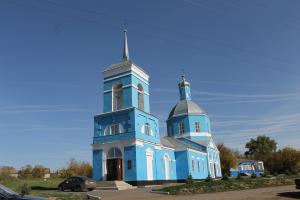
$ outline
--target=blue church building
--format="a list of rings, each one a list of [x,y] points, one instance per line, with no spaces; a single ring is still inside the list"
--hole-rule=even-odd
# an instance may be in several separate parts
[[[123,60],[119,63],[111,65],[103,71],[103,113],[94,116],[93,159],[93,178],[97,181],[122,180],[130,184],[135,185],[158,184],[164,182],[177,182],[186,180],[189,175],[194,179],[205,179],[208,177],[216,178],[221,177],[221,173],[219,152],[213,140],[211,131],[209,118],[203,109],[192,100],[191,95],[190,83],[183,76],[178,85],[180,99],[170,112],[167,121],[167,136],[161,137],[159,131],[159,121],[157,117],[150,113],[149,75],[139,66],[132,62],[129,56],[127,37],[127,31],[124,29],[124,39]]]

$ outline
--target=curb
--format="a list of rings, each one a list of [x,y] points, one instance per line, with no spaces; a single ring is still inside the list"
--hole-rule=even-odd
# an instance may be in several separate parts
[[[169,195],[170,193],[169,192],[159,191],[154,190],[150,190],[150,193],[154,193],[159,194]]]

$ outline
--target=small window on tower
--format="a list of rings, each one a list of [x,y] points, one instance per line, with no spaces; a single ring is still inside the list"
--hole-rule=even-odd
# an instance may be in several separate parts
[[[119,132],[119,124],[115,124],[111,125],[111,134],[118,134]]]
[[[145,134],[147,135],[151,135],[151,129],[149,124],[147,122],[145,125]]]
[[[185,123],[181,122],[179,124],[179,134],[184,134],[185,130],[184,129],[184,124]]]
[[[195,122],[195,130],[196,132],[200,132],[200,122]]]
[[[129,171],[132,167],[132,162],[133,161],[129,160],[127,162],[127,168]]]
[[[152,136],[153,136],[153,133],[149,123],[145,123],[142,127],[141,130],[141,132],[147,135]]]
[[[143,88],[141,84],[138,84],[138,109],[145,111],[144,110],[144,92]]]

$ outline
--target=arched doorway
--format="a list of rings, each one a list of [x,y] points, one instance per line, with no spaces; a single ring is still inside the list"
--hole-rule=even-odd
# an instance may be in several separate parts
[[[168,180],[170,179],[169,170],[170,172],[169,167],[169,160],[170,160],[168,156],[166,155],[164,156],[165,170],[165,179]]]
[[[122,154],[121,150],[118,148],[114,147],[110,149],[109,150],[107,154],[106,166],[107,168],[107,180],[121,180],[123,179],[123,175]]]

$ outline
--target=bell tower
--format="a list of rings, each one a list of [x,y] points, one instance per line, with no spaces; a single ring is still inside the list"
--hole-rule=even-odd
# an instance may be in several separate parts
[[[160,143],[159,136],[159,123],[157,118],[150,113],[149,92],[149,75],[139,66],[132,62],[129,55],[128,41],[126,28],[124,29],[123,52],[121,62],[109,66],[102,72],[103,76],[103,113],[99,114],[94,117],[95,126],[94,135],[94,143],[100,143],[108,141],[111,142],[132,139],[144,140],[156,143]]]
[[[127,35],[127,31],[128,30],[124,29],[124,34],[123,55],[122,62],[112,65],[103,71],[104,84],[103,99],[104,104],[103,108],[103,112],[111,112],[125,109],[133,107],[148,113],[150,112],[149,97],[149,77],[144,70],[132,62],[129,56],[128,42]]]

